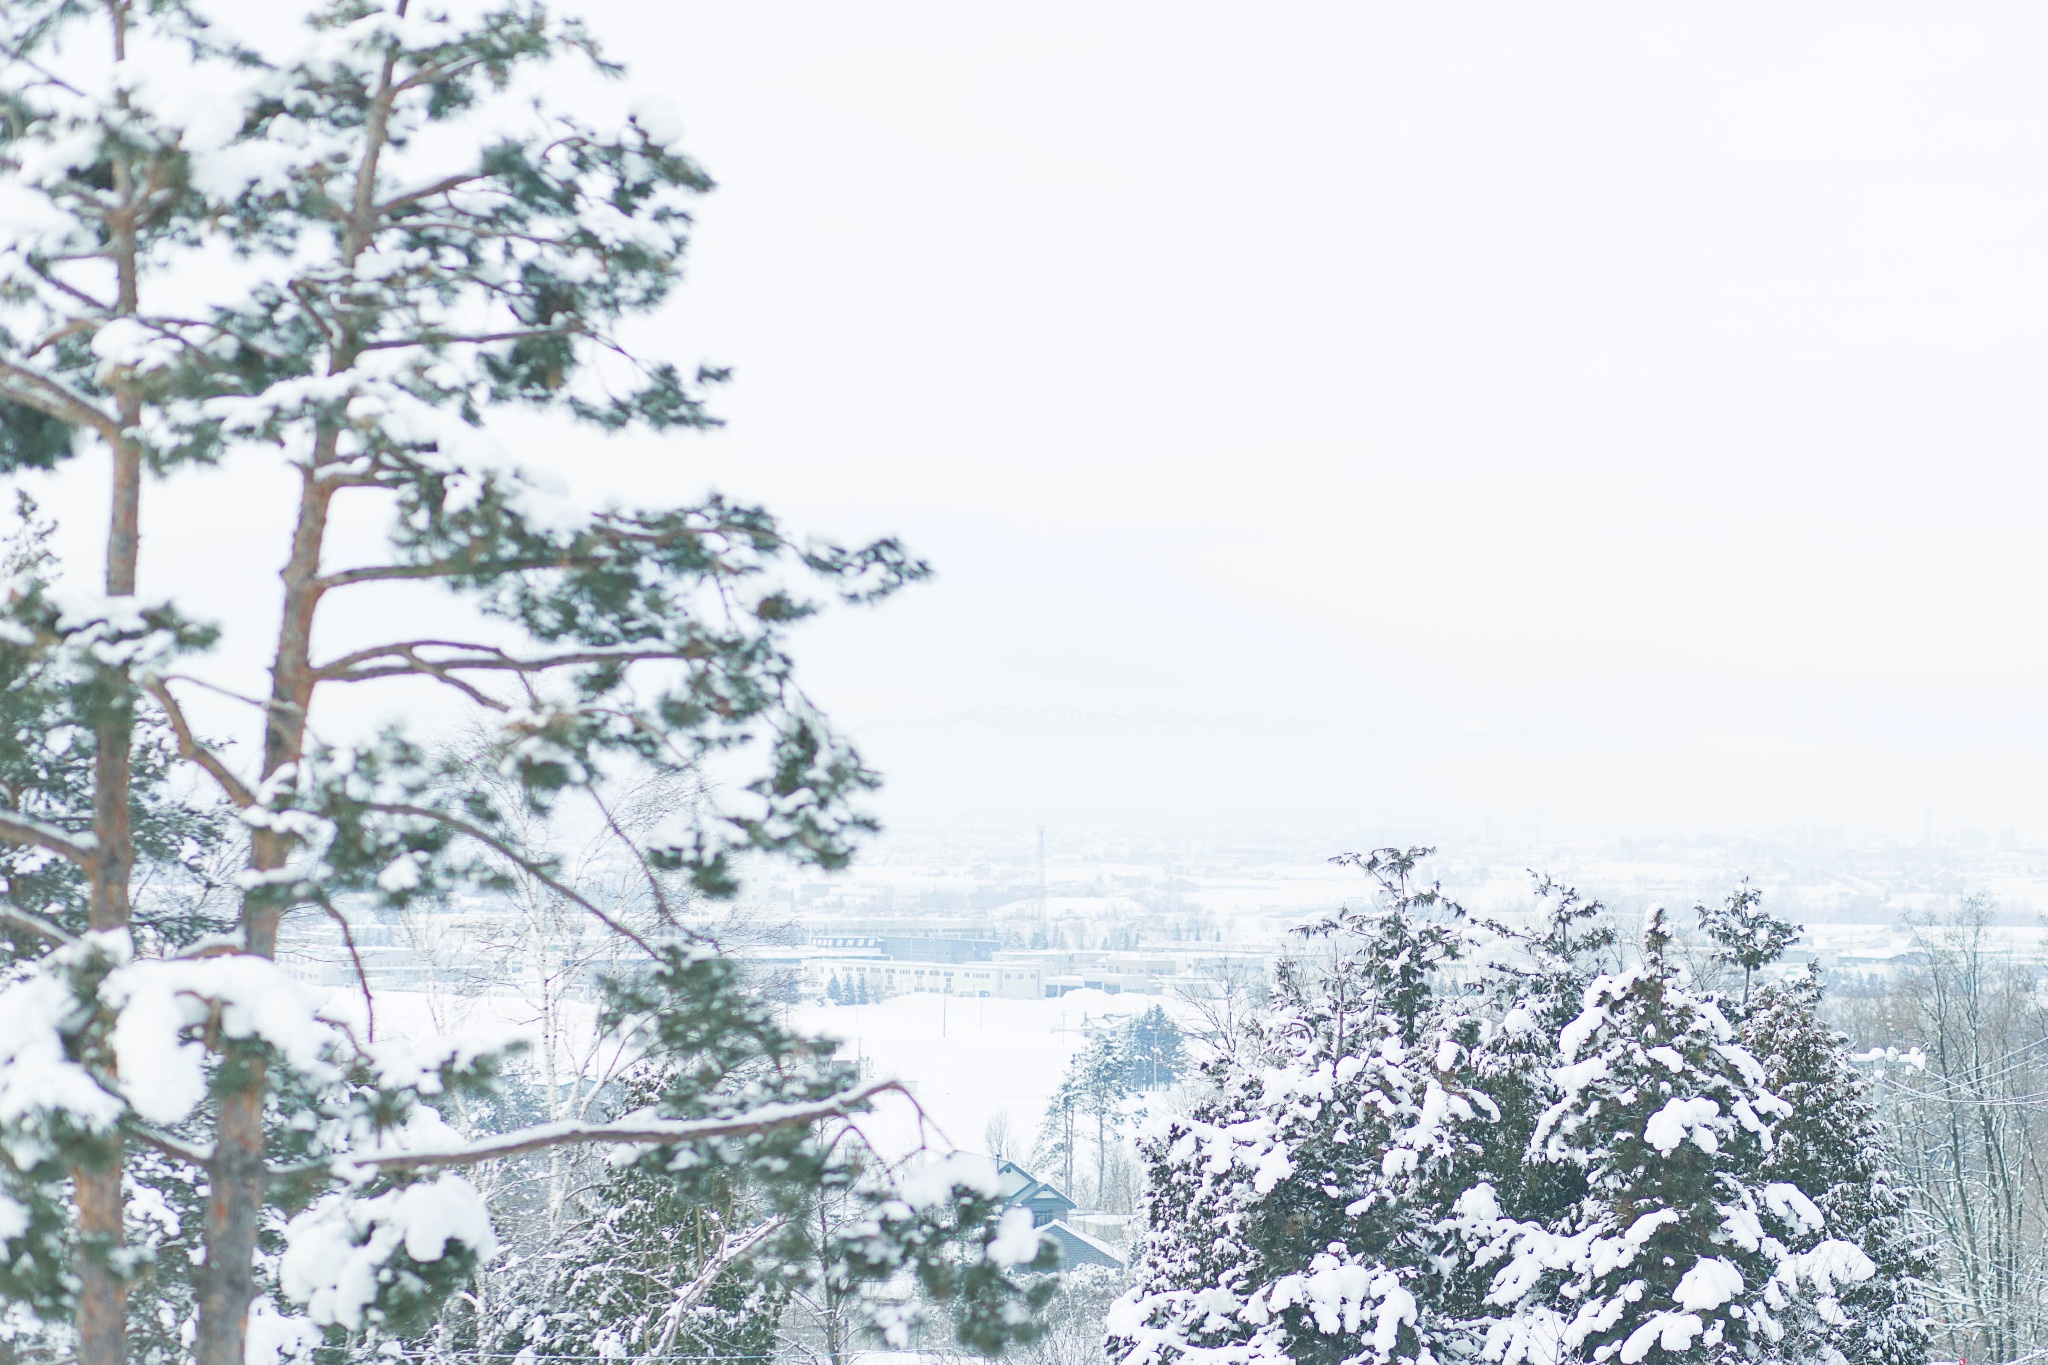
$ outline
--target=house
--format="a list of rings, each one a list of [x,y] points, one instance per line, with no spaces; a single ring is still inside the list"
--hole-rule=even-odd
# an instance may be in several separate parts
[[[1129,1263],[1122,1251],[1069,1225],[1063,1221],[1054,1221],[1043,1229],[1044,1234],[1053,1240],[1059,1250],[1061,1267],[1066,1268],[1081,1265],[1101,1265],[1120,1270],[1126,1269]]]
[[[1012,1161],[1001,1160],[998,1167],[998,1193],[1004,1208],[1023,1207],[1032,1210],[1034,1227],[1043,1227],[1063,1218],[1077,1207],[1073,1201],[1048,1183],[1041,1181]]]
[[[1123,1269],[1128,1264],[1124,1255],[1112,1246],[1069,1225],[1064,1218],[1076,1208],[1075,1202],[1053,1187],[1007,1159],[998,1163],[998,1193],[1004,1208],[1026,1208],[1032,1212],[1033,1224],[1058,1248],[1061,1267],[1091,1264]]]

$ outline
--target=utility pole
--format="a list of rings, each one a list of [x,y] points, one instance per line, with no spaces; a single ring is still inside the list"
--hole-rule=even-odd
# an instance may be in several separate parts
[[[1046,865],[1046,836],[1044,823],[1037,825],[1039,902],[1041,918],[1049,920],[1049,906]]]

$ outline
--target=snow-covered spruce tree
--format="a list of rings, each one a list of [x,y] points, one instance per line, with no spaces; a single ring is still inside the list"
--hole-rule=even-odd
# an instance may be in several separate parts
[[[840,865],[869,824],[853,804],[875,780],[794,688],[784,635],[831,601],[871,602],[924,572],[891,540],[851,549],[793,540],[766,511],[714,497],[682,507],[576,507],[504,459],[492,428],[510,410],[555,414],[596,432],[702,426],[701,383],[631,350],[619,326],[663,303],[678,276],[702,171],[675,149],[675,115],[659,101],[632,102],[584,29],[532,0],[145,0],[14,0],[0,9],[0,464],[49,468],[82,449],[104,452],[111,475],[107,558],[90,590],[17,575],[0,620],[0,676],[49,680],[12,728],[91,735],[91,776],[72,773],[59,810],[30,803],[0,810],[0,840],[71,866],[85,909],[16,881],[8,918],[41,948],[0,990],[0,1257],[16,1307],[72,1331],[85,1365],[123,1362],[133,1319],[148,1318],[204,1365],[242,1365],[323,1340],[352,1350],[417,1328],[496,1240],[461,1167],[570,1142],[643,1145],[678,1180],[719,1167],[759,1188],[795,1191],[828,1178],[835,1149],[824,1127],[876,1093],[762,1012],[722,960],[678,930],[650,941],[605,1014],[676,1077],[649,1109],[611,1124],[568,1123],[459,1142],[427,1100],[494,1087],[502,1055],[466,1047],[410,1048],[376,1034],[374,1018],[331,1022],[273,960],[297,915],[340,915],[343,895],[394,905],[504,887],[513,870],[548,883],[613,933],[630,932],[509,838],[514,812],[582,808],[601,821],[617,783],[719,767],[716,795],[634,849],[658,905],[665,877],[729,895],[742,853]],[[236,678],[207,654],[214,633],[140,581],[146,481],[221,460],[283,469],[297,490],[289,517],[231,528],[281,561],[279,630],[264,678]],[[1008,1263],[1031,1250],[984,1227],[993,1187],[962,1167],[905,1198],[879,1198],[840,1258],[853,1278],[914,1272],[967,1303],[962,1334],[987,1349],[1025,1324]],[[176,747],[175,781],[205,782],[232,813],[244,856],[228,934],[137,933],[132,896],[140,846],[135,791],[154,716]],[[441,688],[473,709],[517,792],[509,808],[403,730],[348,745],[315,737],[322,697],[387,681]],[[201,1189],[190,1317],[172,1294],[130,1295],[147,1266],[136,1224],[172,1208],[165,1186]],[[371,584],[401,623],[404,592],[436,594],[465,608],[471,629],[330,641],[327,608]],[[250,702],[249,745],[214,744],[184,709],[196,686]],[[380,554],[336,563],[335,526],[382,510],[390,525]]]
[[[1841,1036],[1821,1019],[1822,986],[1817,967],[1799,976],[1758,990],[1740,1026],[1741,1042],[1761,1063],[1768,1087],[1791,1111],[1773,1125],[1773,1147],[1763,1158],[1764,1175],[1808,1191],[1825,1217],[1831,1235],[1856,1243],[1875,1264],[1876,1275],[1840,1290],[1841,1319],[1805,1314],[1796,1325],[1801,1339],[1786,1351],[1787,1358],[1818,1361],[1842,1358],[1855,1365],[1920,1365],[1930,1354],[1928,1281],[1935,1271],[1930,1232],[1915,1215],[1911,1191],[1897,1167],[1868,1080],[1853,1064]]]
[[[1792,1181],[1771,1178],[1772,1124],[1792,1111],[1765,1086],[1765,1072],[1712,1003],[1684,992],[1665,956],[1670,937],[1660,910],[1652,913],[1641,970],[1597,979],[1585,993],[1584,1012],[1561,1030],[1554,1079],[1562,1094],[1538,1123],[1529,1159],[1583,1170],[1587,1189],[1577,1208],[1550,1226],[1501,1218],[1496,1246],[1506,1256],[1487,1297],[1504,1314],[1490,1327],[1486,1355],[1507,1365],[1575,1360],[1637,1362],[1660,1350],[1662,1359],[1732,1361],[1780,1354],[1789,1323],[1805,1312],[1839,1318],[1841,1287],[1870,1279],[1876,1267],[1856,1244],[1831,1235],[1819,1205]]]
[[[1125,1051],[1130,1063],[1130,1083],[1136,1090],[1149,1091],[1172,1087],[1189,1064],[1182,1030],[1163,1006],[1155,1004],[1143,1013],[1126,1021],[1122,1028],[1126,1040]]]
[[[1717,907],[1700,902],[1694,909],[1702,931],[1715,944],[1715,958],[1742,973],[1742,993],[1734,1008],[1738,1015],[1749,1007],[1753,983],[1759,970],[1779,960],[1802,929],[1778,918],[1762,907],[1763,893],[1746,880]]]
[[[440,1329],[447,1353],[482,1352],[514,1357],[523,1350],[552,1356],[727,1357],[764,1358],[773,1351],[781,1308],[792,1287],[778,1274],[772,1239],[788,1225],[772,1193],[751,1188],[745,1170],[714,1165],[698,1180],[679,1180],[656,1161],[638,1161],[603,1172],[567,1218],[540,1221],[539,1236],[500,1286],[499,1300],[490,1311],[444,1311]],[[668,1065],[641,1069],[624,1079],[615,1108],[622,1115],[642,1109],[676,1084]]]
[[[1472,1195],[1477,1208],[1490,1203],[1499,1216],[1518,1223],[1553,1227],[1573,1214],[1587,1193],[1587,1172],[1573,1164],[1528,1160],[1531,1142],[1559,1092],[1554,1078],[1561,1032],[1582,1012],[1585,990],[1605,970],[1618,967],[1618,938],[1603,904],[1544,875],[1532,887],[1539,909],[1527,923],[1481,922],[1488,1026],[1472,1055],[1477,1087],[1492,1100],[1497,1119],[1471,1130],[1479,1151],[1473,1163],[1484,1175],[1484,1192]],[[1495,1311],[1486,1302],[1491,1276],[1476,1265],[1471,1273],[1446,1281],[1445,1314],[1462,1321],[1482,1322]],[[1454,1218],[1446,1228],[1472,1261],[1495,1262],[1490,1223]]]
[[[1111,1355],[1128,1365],[1177,1360],[1337,1362],[1442,1360],[1467,1329],[1436,1312],[1445,1278],[1466,1273],[1445,1230],[1465,1189],[1484,1174],[1471,1168],[1471,1127],[1491,1117],[1489,1101],[1473,1089],[1472,1053],[1481,1025],[1433,993],[1432,977],[1463,948],[1457,907],[1411,878],[1424,850],[1385,849],[1347,858],[1374,879],[1376,894],[1367,908],[1345,910],[1303,930],[1306,952],[1285,964],[1255,1047],[1220,1054],[1212,1068],[1215,1096],[1146,1136],[1148,1227],[1133,1286],[1109,1314]]]

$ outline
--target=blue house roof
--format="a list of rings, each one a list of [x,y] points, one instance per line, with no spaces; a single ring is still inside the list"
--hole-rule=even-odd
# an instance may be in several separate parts
[[[1050,1215],[1040,1219],[1040,1225],[1076,1208],[1076,1203],[1050,1184],[1040,1180],[1014,1162],[1004,1160],[998,1166],[999,1194],[1005,1207],[1028,1207],[1036,1214]]]
[[[1042,1229],[1043,1234],[1051,1238],[1059,1250],[1062,1267],[1091,1264],[1125,1269],[1129,1263],[1122,1252],[1106,1243],[1070,1226],[1062,1221],[1054,1221]]]

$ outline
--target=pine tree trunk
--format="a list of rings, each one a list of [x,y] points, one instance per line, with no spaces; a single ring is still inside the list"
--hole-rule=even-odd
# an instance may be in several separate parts
[[[1106,1182],[1107,1144],[1107,1121],[1108,1113],[1106,1109],[1098,1111],[1098,1133],[1097,1137],[1098,1157],[1098,1180],[1096,1190],[1096,1206],[1099,1210],[1105,1205],[1104,1193]]]
[[[125,1358],[125,1281],[105,1259],[119,1250],[124,1225],[123,1177],[118,1145],[108,1163],[74,1171],[74,1188],[81,1240],[88,1250],[78,1259],[79,1293],[77,1320],[79,1365],[120,1365]]]
[[[207,1259],[201,1282],[195,1355],[196,1365],[243,1365],[249,1309],[255,1295],[254,1255],[267,1182],[262,1156],[263,1134],[264,1067],[259,1062],[249,1067],[244,1088],[222,1101],[207,1209]]]
[[[113,1261],[125,1237],[124,1157],[117,1139],[96,1162],[73,1171],[81,1241],[91,1250],[79,1262],[79,1365],[125,1365],[126,1282]],[[130,808],[133,713],[127,699],[129,680],[126,668],[113,667],[106,691],[108,709],[95,724],[94,823],[96,854],[89,868],[88,924],[94,930],[122,929],[129,923],[133,843]],[[110,523],[106,555],[105,590],[109,597],[133,596],[136,591],[142,463],[140,449],[130,440],[115,440],[111,454]],[[121,206],[107,220],[110,252],[116,275],[115,313],[132,316],[140,307],[133,174],[124,157],[116,157],[112,169]],[[141,401],[130,382],[116,375],[115,396],[124,429],[132,430],[141,418]],[[115,61],[125,59],[125,6],[109,5]]]
[[[256,1242],[267,1192],[263,1114],[268,1071],[260,1059],[252,1057],[239,1070],[240,1088],[223,1100],[216,1133],[206,1225],[206,1262],[195,1351],[196,1365],[243,1365],[247,1322],[256,1287],[254,1269]],[[263,767],[266,780],[300,758],[314,682],[310,662],[310,635],[321,591],[318,574],[333,486],[310,470],[305,476],[291,555],[282,573],[286,597],[272,673],[272,693]],[[241,916],[245,951],[274,958],[283,906],[275,890],[265,888],[246,895]],[[260,872],[282,868],[292,851],[288,837],[272,830],[256,830],[252,839],[251,867]],[[334,446],[331,433],[316,448],[315,470]]]
[[[1074,1181],[1074,1153],[1076,1133],[1073,1110],[1070,1103],[1064,1112],[1065,1136],[1063,1147],[1063,1187],[1061,1192],[1071,1197]]]

